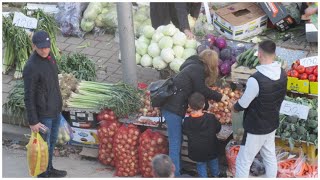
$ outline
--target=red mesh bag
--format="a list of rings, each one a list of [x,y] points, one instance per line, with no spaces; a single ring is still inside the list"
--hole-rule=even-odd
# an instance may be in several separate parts
[[[131,177],[137,175],[139,171],[138,152],[138,147],[140,131],[139,130],[135,125],[129,124],[131,125],[122,125],[116,134],[114,140],[113,144],[114,146],[115,164],[116,170],[115,174],[116,176],[125,177]]]
[[[143,177],[153,177],[152,172],[151,162],[154,156],[158,154],[168,154],[168,142],[166,138],[166,137],[158,132],[154,132],[150,129],[147,129],[146,131],[142,133],[139,139],[139,163],[140,171]]]
[[[105,165],[108,165],[115,166],[114,158],[115,156],[113,150],[113,145],[114,137],[118,129],[119,129],[121,125],[122,124],[116,121],[101,121],[100,126],[98,129],[98,136],[100,144],[99,145],[99,154],[98,158],[101,163]]]

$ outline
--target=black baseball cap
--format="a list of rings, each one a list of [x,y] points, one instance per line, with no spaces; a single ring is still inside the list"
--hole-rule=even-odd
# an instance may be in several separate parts
[[[47,32],[42,30],[40,31],[35,32],[32,38],[32,41],[34,45],[38,48],[50,48],[51,43],[50,38]]]

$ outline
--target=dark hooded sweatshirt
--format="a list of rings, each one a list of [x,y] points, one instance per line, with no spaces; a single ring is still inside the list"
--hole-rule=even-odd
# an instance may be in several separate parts
[[[199,56],[195,55],[190,57],[181,65],[180,69],[180,73],[174,78],[174,82],[178,90],[178,92],[169,98],[162,108],[162,109],[167,110],[180,116],[185,117],[186,112],[188,105],[188,99],[192,93],[197,92],[201,93],[207,100],[211,100],[220,101],[222,97],[222,94],[212,90],[205,84],[205,72],[204,65],[202,61],[200,61]]]

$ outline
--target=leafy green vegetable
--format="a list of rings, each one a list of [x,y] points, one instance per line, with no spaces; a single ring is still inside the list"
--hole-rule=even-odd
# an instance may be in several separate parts
[[[67,55],[63,55],[60,63],[58,63],[59,71],[62,72],[66,73],[70,73],[74,74],[77,79],[83,80],[94,81],[96,78],[96,72],[94,63],[86,56],[84,54],[80,53],[73,53],[75,54]]]

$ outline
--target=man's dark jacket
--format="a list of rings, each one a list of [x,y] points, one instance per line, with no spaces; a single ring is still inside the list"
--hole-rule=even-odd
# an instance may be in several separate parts
[[[192,17],[198,18],[200,11],[201,7],[201,3],[195,3],[175,2],[177,3],[171,2],[151,2],[150,5],[150,14],[153,28],[157,28],[162,25],[166,25],[170,23],[170,21],[182,32],[186,29],[190,29],[189,23],[188,21],[188,17],[189,13]]]
[[[178,92],[170,97],[167,102],[163,105],[162,109],[164,109],[176,114],[184,118],[188,105],[188,99],[192,93],[197,92],[201,93],[206,99],[211,99],[216,101],[220,101],[222,97],[222,94],[212,90],[205,84],[205,69],[204,65],[202,61],[200,61],[199,56],[195,55],[188,58],[180,67],[180,71],[174,79],[174,83],[178,90]]]
[[[221,126],[219,122],[213,114],[204,113],[204,115],[200,117],[185,117],[183,125],[183,133],[187,135],[188,139],[188,157],[192,160],[198,162],[205,162],[214,159],[218,157],[219,149],[219,143],[216,134],[220,132]]]
[[[41,118],[56,118],[62,109],[62,99],[60,90],[59,85],[58,74],[58,70],[54,56],[50,52],[50,58],[43,58],[35,51],[30,57],[25,66],[23,71],[23,75],[25,96],[25,103],[27,114],[27,118],[30,126],[39,123]]]

